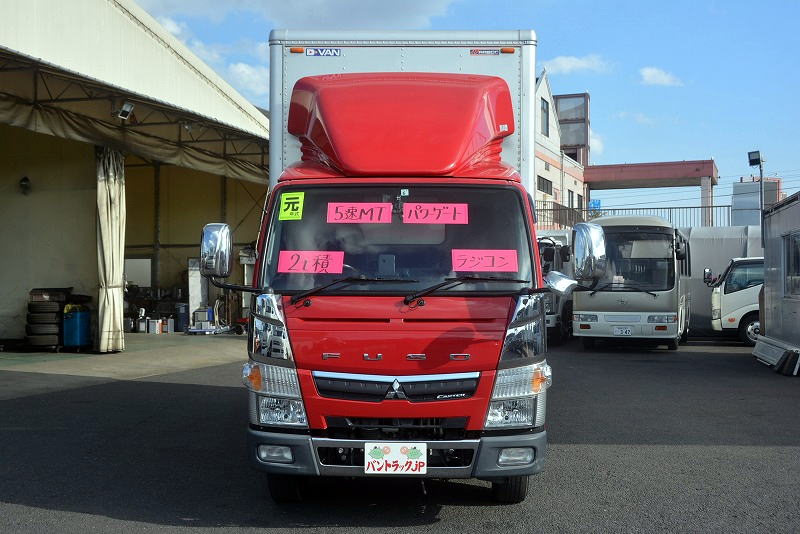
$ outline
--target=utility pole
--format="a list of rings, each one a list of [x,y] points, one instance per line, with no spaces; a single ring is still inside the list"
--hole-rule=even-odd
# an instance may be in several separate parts
[[[759,169],[759,210],[761,233],[761,237],[762,247],[764,247],[765,241],[764,216],[764,193],[763,170],[763,162],[766,160],[760,155],[760,151],[752,151],[747,153],[750,167],[758,165]]]

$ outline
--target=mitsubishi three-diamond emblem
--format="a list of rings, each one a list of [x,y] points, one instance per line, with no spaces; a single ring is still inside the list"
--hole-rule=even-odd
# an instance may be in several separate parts
[[[407,399],[405,394],[399,381],[396,378],[391,385],[391,389],[387,393],[385,399]]]

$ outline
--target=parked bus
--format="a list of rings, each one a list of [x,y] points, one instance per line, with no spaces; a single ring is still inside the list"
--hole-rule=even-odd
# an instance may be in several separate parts
[[[606,256],[605,275],[587,291],[573,292],[573,335],[583,338],[584,348],[592,348],[598,338],[622,339],[635,338],[652,339],[672,350],[677,350],[679,341],[684,343],[688,337],[690,316],[690,293],[687,281],[691,274],[688,238],[670,223],[658,217],[646,216],[615,216],[598,218],[592,221],[603,229],[606,242]]]

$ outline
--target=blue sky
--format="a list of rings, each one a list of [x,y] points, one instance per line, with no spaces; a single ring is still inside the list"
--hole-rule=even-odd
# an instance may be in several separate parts
[[[345,29],[535,29],[538,35],[537,68],[547,67],[554,93],[589,92],[591,96],[592,164],[704,159],[715,158],[721,179],[715,194],[715,204],[730,204],[731,183],[758,170],[747,167],[747,151],[759,148],[767,159],[765,175],[783,177],[785,192],[800,191],[800,107],[795,96],[800,88],[800,2],[792,1],[600,1],[356,0],[136,0],[253,103],[267,108],[268,70],[268,32],[274,27]],[[699,206],[699,188],[593,191],[605,207],[661,205]]]

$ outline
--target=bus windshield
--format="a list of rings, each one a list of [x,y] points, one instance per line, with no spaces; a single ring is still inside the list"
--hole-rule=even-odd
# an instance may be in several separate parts
[[[364,281],[352,280],[332,286],[327,292],[361,292],[405,295],[443,281],[447,277],[470,275],[534,281],[534,269],[531,257],[531,242],[521,194],[515,188],[491,186],[414,186],[376,185],[285,187],[278,190],[272,214],[263,273],[264,285],[280,293],[295,293],[308,290],[341,278],[364,277]],[[471,282],[442,290],[453,293],[470,292],[510,293],[519,291],[524,284],[509,282]]]
[[[596,285],[603,291],[625,291],[633,289],[652,291],[670,291],[675,285],[675,265],[672,232],[627,231],[615,228],[605,227],[607,262],[606,277]]]

